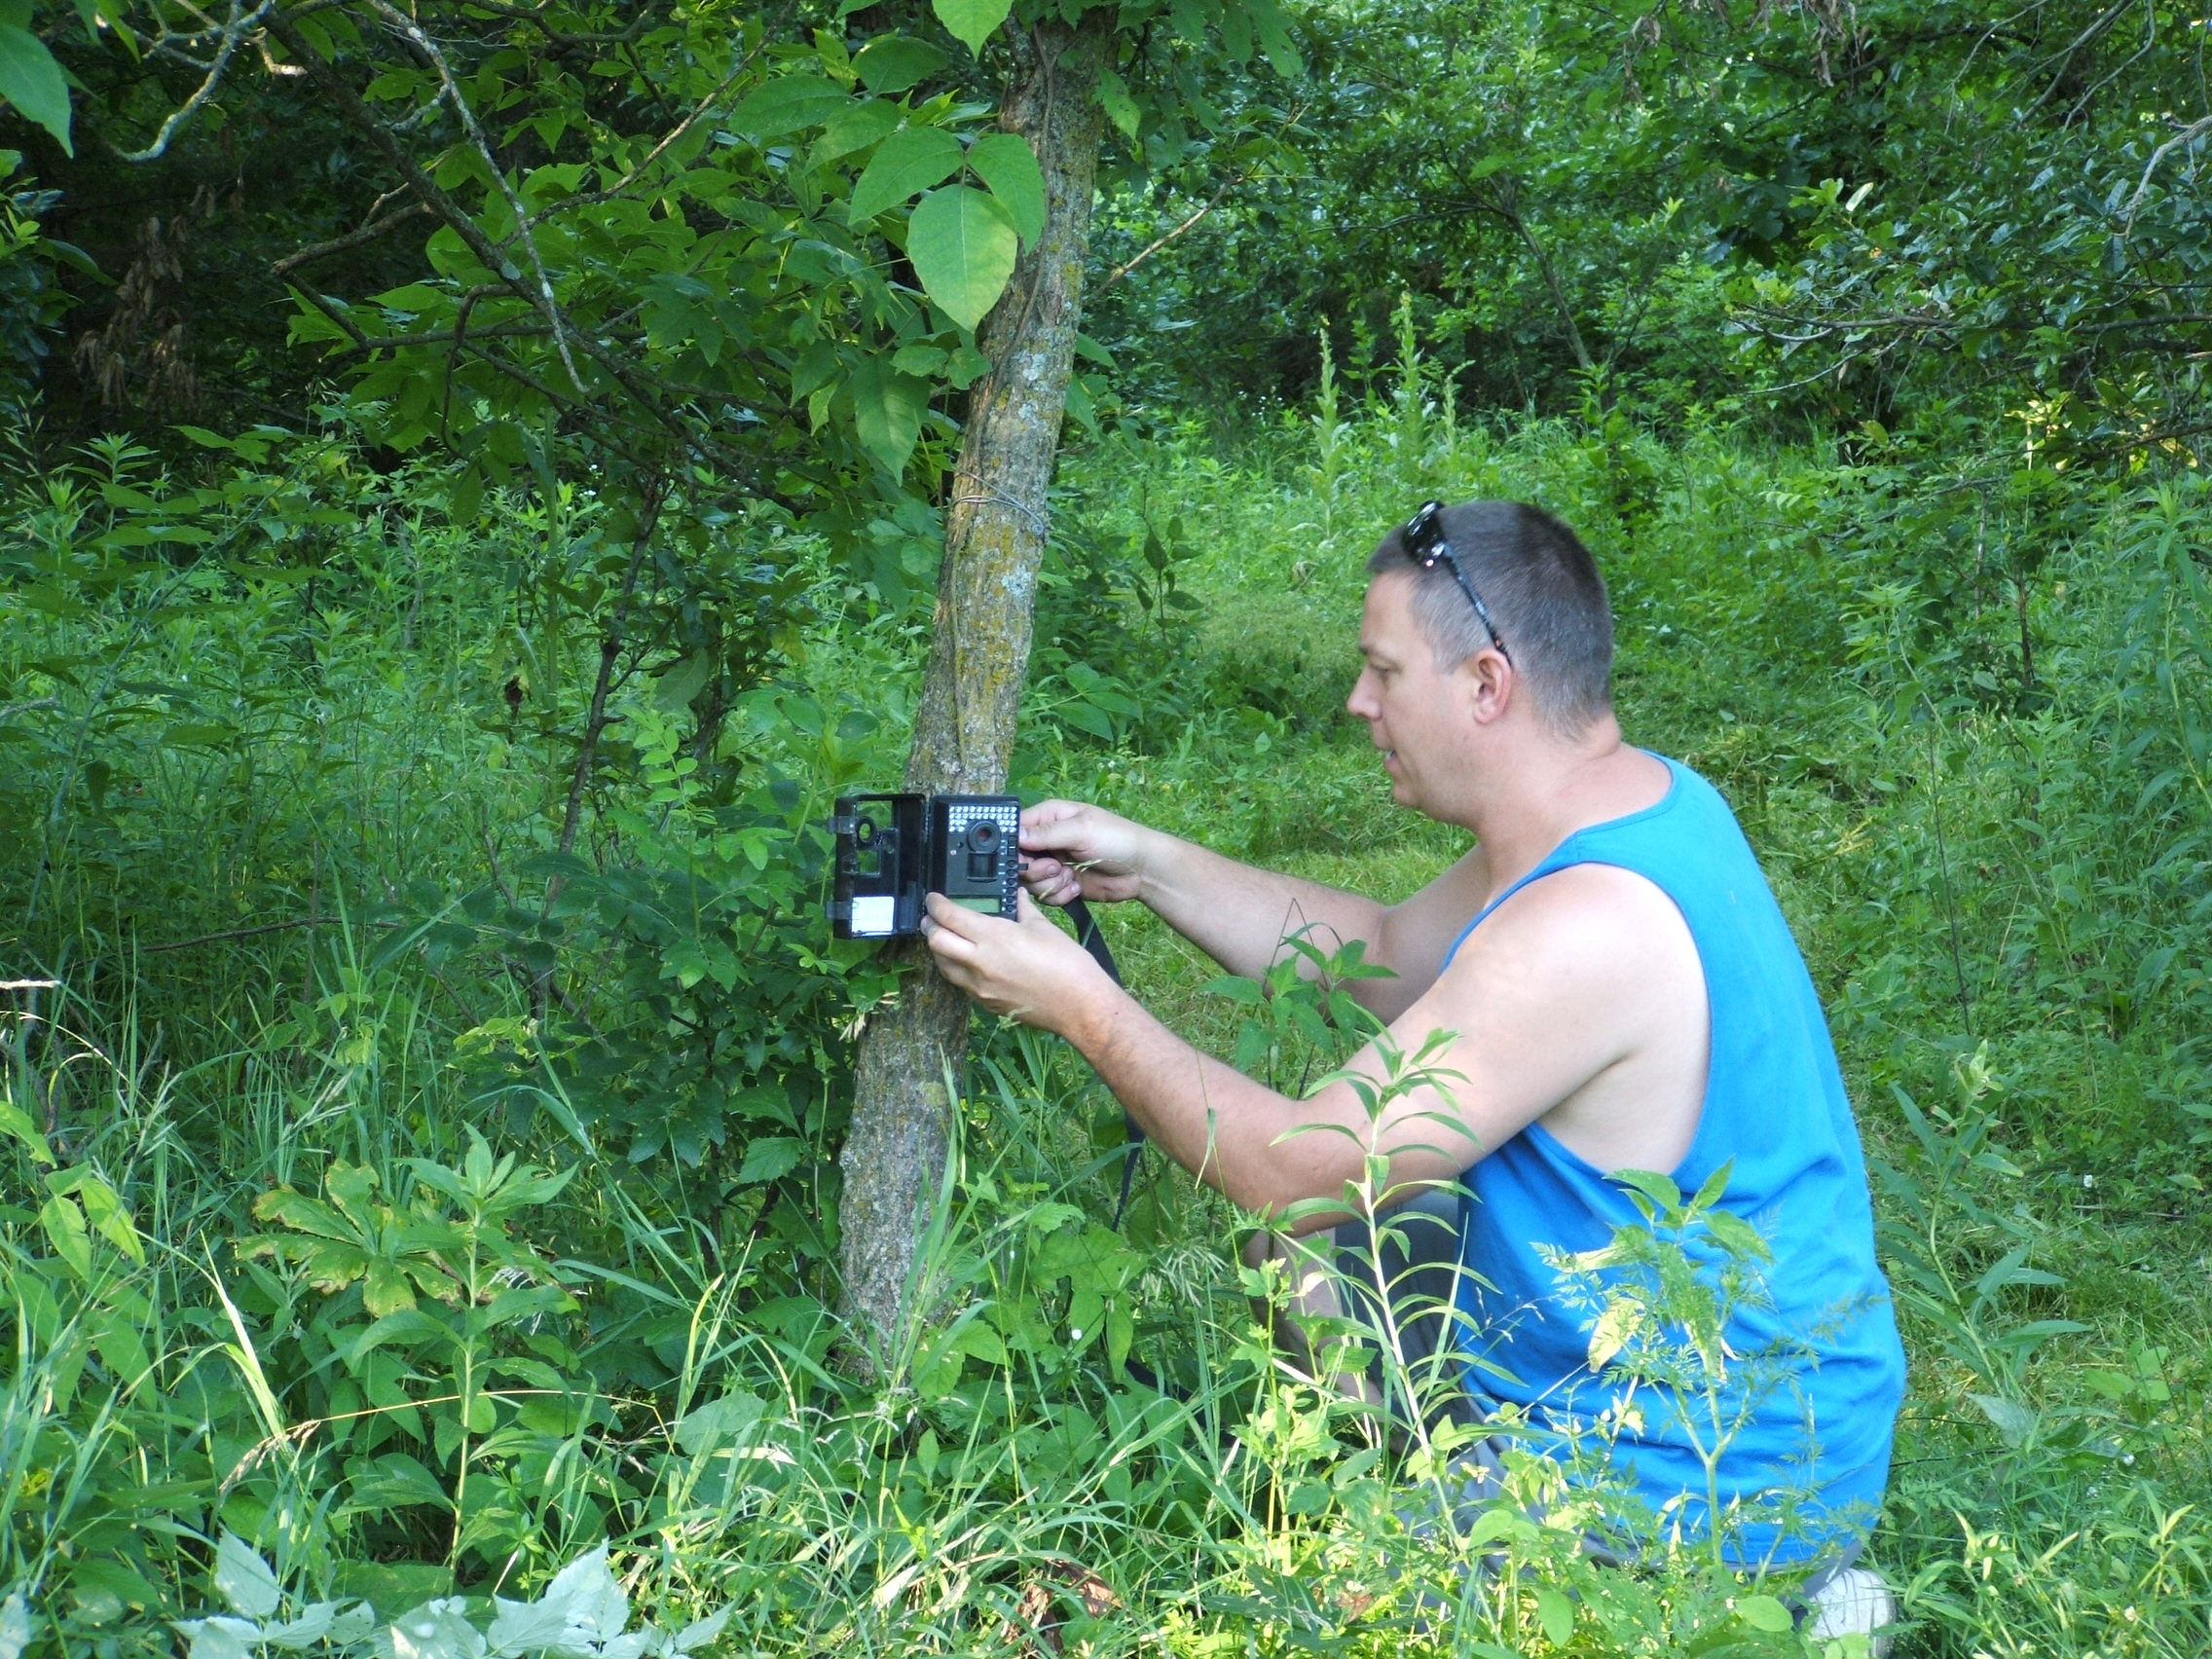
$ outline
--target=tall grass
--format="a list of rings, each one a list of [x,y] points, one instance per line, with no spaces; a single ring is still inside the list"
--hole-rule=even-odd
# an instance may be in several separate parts
[[[986,1033],[895,1379],[865,1389],[842,1371],[820,1269],[788,1270],[798,1245],[694,1165],[621,1157],[528,1064],[533,980],[461,953],[391,948],[395,895],[437,906],[506,880],[557,808],[589,627],[548,628],[512,580],[530,526],[465,538],[403,493],[330,550],[318,593],[252,585],[203,613],[11,612],[0,761],[0,813],[24,830],[0,855],[0,977],[55,983],[2,993],[12,1375],[0,1402],[0,1564],[40,1652],[168,1651],[167,1619],[210,1610],[218,1536],[250,1540],[295,1598],[366,1597],[387,1617],[447,1590],[515,1597],[606,1538],[633,1595],[674,1624],[726,1602],[741,1651],[1590,1652],[1794,1651],[1764,1588],[1664,1553],[1641,1574],[1593,1567],[1570,1529],[1503,1521],[1476,1539],[1408,1522],[1406,1451],[1369,1412],[1302,1382],[1265,1346],[1231,1248],[1241,1219],[1150,1156],[1125,1229],[1111,1233],[1120,1113],[1064,1050],[1016,1030]],[[1903,1591],[1913,1653],[2194,1654],[2210,1641],[2201,1303],[2205,1226],[2212,613],[2201,585],[2212,500],[2193,478],[2081,487],[2064,500],[1924,522],[1877,458],[1761,451],[1716,431],[1661,442],[1566,424],[1491,424],[1441,404],[1416,374],[1394,399],[1220,436],[1198,425],[1076,456],[1063,486],[1019,786],[1090,796],[1233,853],[1397,897],[1458,849],[1452,833],[1393,811],[1362,731],[1344,716],[1366,547],[1425,496],[1513,495],[1549,504],[1586,533],[1613,583],[1630,736],[1698,765],[1735,803],[1809,952],[1874,1160],[1884,1241],[1913,1365],[1896,1478],[1872,1557]],[[827,750],[762,719],[747,741],[839,779],[895,772],[919,641],[821,566],[818,604],[775,669],[781,690],[872,715]],[[1215,970],[1142,915],[1106,917],[1131,983],[1197,1040],[1229,1051],[1238,1010],[1203,989]],[[285,1192],[361,1223],[348,1246],[406,1273],[411,1312],[287,1219]],[[567,1184],[495,1214],[483,1197],[507,1155]],[[2033,584],[2007,587],[2004,537],[2051,540]],[[490,1276],[462,1293],[441,1278],[464,1236]],[[504,690],[526,661],[548,718],[519,718]],[[651,723],[651,684],[627,692],[638,730]]]

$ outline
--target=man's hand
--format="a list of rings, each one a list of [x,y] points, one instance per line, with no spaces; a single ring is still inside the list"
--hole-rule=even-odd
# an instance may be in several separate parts
[[[988,1011],[1064,1035],[1100,997],[1121,994],[1090,955],[1041,911],[1025,893],[1019,897],[1017,921],[977,912],[933,893],[927,896],[926,940],[944,977]]]
[[[1091,902],[1116,902],[1141,897],[1144,843],[1150,833],[1137,824],[1089,804],[1053,798],[1027,809],[1022,813],[1019,846],[1029,856],[1022,873],[1023,884],[1040,903],[1062,905],[1079,897]]]

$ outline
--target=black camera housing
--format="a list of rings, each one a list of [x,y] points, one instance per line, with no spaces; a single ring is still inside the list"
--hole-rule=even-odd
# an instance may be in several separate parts
[[[831,826],[835,840],[834,887],[830,912],[835,938],[883,939],[919,935],[924,915],[924,895],[935,891],[967,907],[1010,919],[1017,915],[1019,799],[1014,796],[907,793],[852,794],[836,798]]]

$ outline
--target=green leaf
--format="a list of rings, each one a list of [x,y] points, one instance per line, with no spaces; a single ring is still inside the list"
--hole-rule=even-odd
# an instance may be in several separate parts
[[[949,58],[941,49],[928,43],[902,36],[890,35],[871,40],[854,59],[854,68],[868,91],[885,96],[908,90],[945,65]]]
[[[112,1189],[102,1180],[88,1174],[76,1184],[75,1190],[90,1225],[117,1247],[142,1265],[145,1258],[137,1232],[125,1205]]]
[[[1210,980],[1200,987],[1203,993],[1220,996],[1234,1002],[1254,1007],[1262,1006],[1266,1000],[1264,989],[1256,980],[1240,976],[1224,976]]]
[[[56,1194],[48,1199],[39,1212],[40,1223],[55,1252],[80,1279],[91,1279],[92,1265],[90,1238],[82,1211],[72,1199]]]
[[[56,1161],[48,1143],[26,1113],[4,1097],[0,1097],[0,1132],[20,1142],[39,1164],[53,1166]]]
[[[1083,701],[1072,701],[1061,706],[1055,713],[1062,722],[1110,742],[1116,736],[1111,715],[1094,704]]]
[[[0,98],[13,104],[25,118],[49,131],[70,157],[74,156],[68,85],[59,66],[44,43],[27,28],[14,23],[0,23]]]
[[[474,465],[465,465],[459,470],[449,490],[447,503],[448,517],[455,526],[463,526],[473,523],[481,508],[484,491],[482,474]]]
[[[1594,1326],[1588,1346],[1588,1365],[1593,1372],[1602,1371],[1642,1328],[1645,1322],[1644,1310],[1637,1304],[1624,1299],[1607,1306]]]
[[[1546,1586],[1537,1590],[1536,1601],[1538,1621],[1547,1639],[1554,1647],[1564,1648],[1572,1638],[1574,1623],[1574,1606],[1572,1601],[1558,1589]]]
[[[221,1535],[216,1554],[213,1577],[214,1590],[237,1612],[250,1618],[267,1618],[277,1610],[281,1592],[273,1569],[251,1547],[234,1533],[226,1531]]]
[[[903,113],[897,104],[882,100],[871,100],[852,106],[830,122],[812,153],[816,165],[823,165],[872,146],[897,129]]]
[[[967,163],[1007,209],[1024,245],[1031,244],[1043,233],[1046,217],[1046,190],[1041,168],[1028,141],[1015,133],[992,133],[977,140],[968,152]]]
[[[848,205],[848,221],[857,227],[922,191],[939,185],[958,171],[965,158],[958,140],[940,128],[906,128],[884,138],[857,182]]]
[[[1663,1210],[1672,1211],[1681,1206],[1681,1195],[1678,1187],[1669,1176],[1656,1172],[1626,1169],[1613,1172],[1611,1179],[1645,1196]]]
[[[1305,71],[1303,58],[1290,33],[1286,18],[1273,0],[1245,0],[1245,9],[1249,14],[1254,31],[1272,66],[1287,80],[1302,77]]]
[[[871,358],[865,361],[854,370],[851,382],[855,404],[857,433],[863,446],[895,476],[902,475],[918,440],[921,417],[928,400],[929,383]]]
[[[350,1465],[349,1508],[359,1512],[421,1505],[450,1510],[453,1502],[444,1482],[414,1456],[398,1453],[386,1455],[371,1461],[356,1461]]]
[[[990,1364],[1003,1366],[1009,1363],[1008,1350],[998,1333],[982,1319],[978,1317],[970,1319],[956,1331],[947,1346],[947,1351],[972,1356]]]
[[[973,330],[998,301],[1014,272],[1018,249],[1016,231],[1008,212],[994,198],[963,185],[934,191],[915,207],[909,225],[907,256],[930,298],[963,328]]]
[[[804,1150],[803,1143],[793,1137],[770,1136],[750,1141],[735,1181],[739,1185],[768,1182],[787,1173],[798,1164]]]
[[[809,73],[792,73],[777,79],[742,100],[730,114],[728,128],[761,144],[828,120],[846,106],[848,93],[829,79]]]
[[[1737,1604],[1736,1612],[1745,1623],[1763,1633],[1779,1635],[1790,1629],[1793,1621],[1788,1608],[1776,1598],[1761,1593],[1743,1597]]]
[[[948,31],[978,55],[991,34],[1002,25],[1012,11],[1012,0],[933,0],[933,10]]]
[[[1140,119],[1139,111],[1125,84],[1117,72],[1109,68],[1101,72],[1099,93],[1101,104],[1112,123],[1126,137],[1135,138]]]
[[[2017,1448],[2033,1437],[2040,1425],[2040,1417],[2034,1410],[2015,1401],[2000,1396],[1970,1392],[1968,1397],[1997,1429],[2008,1446]]]
[[[766,1408],[763,1399],[740,1389],[701,1405],[680,1419],[673,1427],[672,1436],[688,1456],[698,1456],[718,1447],[734,1444],[760,1421]]]

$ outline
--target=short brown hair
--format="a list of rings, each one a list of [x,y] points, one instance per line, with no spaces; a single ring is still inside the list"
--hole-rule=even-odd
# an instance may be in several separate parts
[[[1591,555],[1567,524],[1538,507],[1509,500],[1479,500],[1445,508],[1438,525],[1461,570],[1493,614],[1513,666],[1526,678],[1539,711],[1557,730],[1575,732],[1610,708],[1613,636],[1606,589]],[[1443,560],[1426,569],[1411,557],[1401,527],[1386,534],[1367,563],[1370,575],[1406,574],[1415,580],[1412,612],[1441,669],[1450,670],[1491,644],[1491,636]]]

